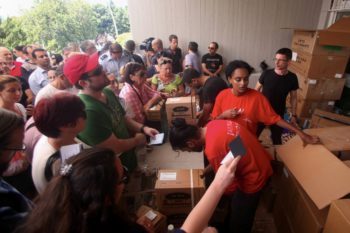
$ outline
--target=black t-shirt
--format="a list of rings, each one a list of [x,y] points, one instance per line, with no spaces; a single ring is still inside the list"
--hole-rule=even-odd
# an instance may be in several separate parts
[[[283,116],[285,111],[286,105],[286,99],[289,93],[290,92],[298,89],[299,88],[297,76],[292,72],[288,71],[288,73],[282,76],[275,73],[274,69],[270,69],[264,72],[263,72],[259,79],[259,81],[263,87],[262,92],[264,96],[268,99],[275,112],[281,116]]]
[[[206,68],[211,72],[214,73],[218,70],[219,66],[223,64],[223,60],[221,55],[217,54],[213,55],[213,56],[208,53],[202,57],[202,59],[201,63],[205,63],[206,64]],[[207,75],[210,75],[208,74],[204,73]]]
[[[182,63],[181,65],[182,52],[180,48],[176,48],[176,50],[174,51],[169,48],[166,50],[169,55],[170,55],[173,62],[172,65],[172,72],[175,74],[182,72]]]
[[[203,104],[208,103],[212,103],[213,105],[215,104],[215,100],[218,94],[223,90],[227,88],[228,88],[227,84],[222,78],[218,77],[211,77],[207,79],[203,86],[198,93],[200,98],[200,106],[201,110],[203,108]]]

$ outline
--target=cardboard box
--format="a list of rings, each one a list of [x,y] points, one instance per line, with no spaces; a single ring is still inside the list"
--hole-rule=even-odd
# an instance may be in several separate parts
[[[168,98],[166,102],[166,110],[168,122],[171,123],[172,119],[177,118],[185,118],[188,123],[194,122],[192,121],[197,118],[196,117],[196,98],[193,96],[185,96],[187,97],[182,97]]]
[[[137,218],[141,218],[141,217],[145,216],[150,219],[153,225],[155,233],[163,233],[167,232],[167,221],[166,216],[158,212],[147,206],[143,205],[137,210],[136,214]]]
[[[333,45],[332,41],[328,42],[328,44],[326,45],[320,45],[319,42],[320,32],[317,30],[295,29],[294,32],[292,40],[292,44],[291,49],[299,51],[304,52],[315,55],[348,55],[350,52],[349,48],[335,45]]]
[[[289,68],[292,72],[297,73],[309,78],[313,79],[328,78],[332,79],[337,78],[342,78],[345,72],[345,69],[349,59],[349,55],[313,55],[305,52],[301,52],[293,49],[293,57]]]
[[[317,109],[317,108],[322,110],[329,111],[333,110],[335,102],[333,101],[323,101],[307,100],[303,99],[303,95],[302,97],[298,92],[297,103],[297,109],[296,113],[299,119],[300,118],[307,118],[311,117],[315,109]]]
[[[189,213],[194,206],[196,205],[203,195],[205,191],[204,181],[199,177],[203,173],[203,169],[179,169],[177,170],[159,170],[157,180],[155,185],[156,197],[156,201],[158,209],[165,214],[175,211],[180,212]]]
[[[337,200],[332,202],[327,220],[324,229],[323,233],[349,233],[350,231],[350,199],[344,199],[342,200]]]
[[[287,168],[291,172],[308,196],[317,207],[318,209],[322,209],[330,205],[332,201],[341,198],[350,193],[350,169],[341,161],[322,145],[308,145],[304,147],[302,141],[299,136],[295,136],[285,144],[277,148],[277,153]],[[327,132],[327,127],[322,131]]]
[[[320,30],[319,33],[319,44],[322,45],[335,45],[339,46],[350,47],[350,17],[343,17],[336,22],[328,28],[324,30]]]
[[[297,73],[299,88],[298,92],[302,97],[303,95],[303,99],[310,100],[337,100],[341,98],[342,92],[346,81],[344,78],[338,79],[311,79],[304,76],[298,73]]]
[[[321,233],[326,220],[327,215],[329,208],[325,208],[320,211],[313,202],[304,191],[292,174],[285,167],[279,183],[276,205],[275,204],[274,214],[275,222],[278,232],[287,232],[310,233]]]
[[[147,111],[146,112],[147,120],[154,121],[161,121],[161,117],[162,111],[165,111],[165,100],[161,100],[160,102],[153,106]]]
[[[312,116],[311,121],[310,128],[320,128],[338,126],[346,126],[350,125],[350,117],[345,116],[330,112],[324,111],[316,108]]]

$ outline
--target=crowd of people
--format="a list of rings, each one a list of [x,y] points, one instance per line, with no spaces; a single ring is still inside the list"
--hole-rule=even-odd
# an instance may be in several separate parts
[[[284,48],[276,51],[274,68],[264,71],[256,86],[256,90],[248,88],[249,77],[253,69],[247,62],[239,60],[232,61],[225,67],[217,42],[209,42],[208,51],[200,60],[197,42],[189,42],[186,56],[178,46],[178,36],[169,35],[169,48],[164,48],[160,38],[149,38],[141,45],[144,55],[135,54],[136,44],[131,39],[123,46],[116,42],[107,44],[100,52],[92,41],[83,41],[79,46],[68,46],[59,54],[52,54],[37,45],[17,46],[11,51],[5,47],[0,48],[0,232],[153,232],[152,224],[146,218],[136,221],[130,217],[120,202],[127,176],[137,170],[136,147],[146,145],[148,137],[153,137],[164,129],[162,124],[158,124],[147,119],[147,112],[160,101],[169,98],[198,94],[200,110],[197,114],[197,125],[189,125],[182,119],[173,119],[169,132],[169,140],[174,150],[203,151],[205,162],[204,177],[216,176],[208,184],[207,191],[180,228],[176,232],[201,232],[206,228],[216,206],[223,195],[230,198],[230,210],[225,222],[229,232],[250,233],[261,193],[272,174],[270,158],[257,138],[266,124],[271,128],[273,144],[281,144],[281,134],[283,127],[299,135],[305,144],[319,143],[319,138],[302,132],[296,125],[296,92],[299,87],[296,75],[287,70],[291,59],[291,49]],[[229,144],[238,137],[242,140],[246,153],[220,164],[230,149]],[[291,95],[292,119],[289,123],[283,119],[286,109],[286,96]],[[68,154],[61,149],[74,145],[74,153]],[[225,72],[226,80],[221,76]]]

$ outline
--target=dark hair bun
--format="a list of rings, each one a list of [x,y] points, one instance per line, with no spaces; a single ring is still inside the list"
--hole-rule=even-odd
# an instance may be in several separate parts
[[[187,126],[187,124],[184,118],[176,118],[172,120],[172,124],[174,128],[179,129],[185,129]]]

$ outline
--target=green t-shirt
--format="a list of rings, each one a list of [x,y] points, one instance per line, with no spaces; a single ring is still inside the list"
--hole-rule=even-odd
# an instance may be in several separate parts
[[[87,116],[85,129],[82,132],[78,134],[78,138],[85,143],[91,146],[96,145],[106,140],[110,137],[112,133],[119,139],[126,139],[130,138],[129,131],[128,131],[124,116],[125,116],[125,112],[119,101],[112,91],[106,88],[103,91],[107,99],[107,104],[104,103],[88,95],[83,94],[79,94],[79,96],[85,105],[85,109]],[[135,169],[137,165],[136,155],[133,149],[122,153],[120,157],[123,165],[127,167],[130,172]]]
[[[163,84],[161,80],[159,78],[157,74],[155,74],[152,78],[151,83],[155,85],[157,85],[157,90],[159,91],[163,91],[170,94],[173,90],[177,91],[178,90],[178,86],[182,84],[182,79],[179,75],[175,75],[175,78],[171,83],[167,84]]]

